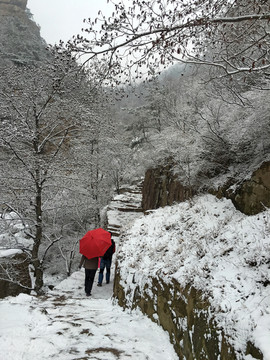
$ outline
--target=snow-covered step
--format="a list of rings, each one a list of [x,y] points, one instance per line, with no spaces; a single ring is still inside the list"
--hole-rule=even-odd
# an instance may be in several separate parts
[[[116,195],[113,199],[108,206],[107,210],[108,226],[108,230],[115,236],[119,237],[121,233],[122,228],[132,222],[142,214],[142,185],[140,181],[139,185],[125,186],[120,189],[120,194]]]

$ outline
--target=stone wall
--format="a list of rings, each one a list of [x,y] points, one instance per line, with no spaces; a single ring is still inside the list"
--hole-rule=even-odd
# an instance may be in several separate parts
[[[24,254],[17,254],[10,257],[0,257],[0,299],[8,296],[16,296],[21,293],[30,293],[31,283],[31,279],[29,273],[29,264],[28,257]],[[5,270],[14,281],[13,282],[2,280],[6,278]],[[24,287],[19,286],[16,281],[19,281]]]
[[[176,280],[165,281],[160,277],[151,279],[151,288],[146,285],[142,292],[136,284],[132,284],[135,289],[124,289],[121,283],[120,271],[116,265],[114,289],[114,296],[117,300],[120,306],[133,309],[138,308],[153,321],[160,325],[164,330],[168,331],[173,346],[180,359],[193,360],[214,360],[218,359],[223,360],[235,360],[237,358],[235,351],[226,338],[222,330],[215,325],[215,320],[209,317],[209,311],[210,303],[201,292],[189,286],[183,289]],[[246,355],[251,355],[256,359],[263,359],[261,352],[251,343],[248,343],[246,347]]]

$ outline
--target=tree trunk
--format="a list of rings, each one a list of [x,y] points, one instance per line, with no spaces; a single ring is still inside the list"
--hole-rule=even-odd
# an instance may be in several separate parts
[[[36,183],[36,191],[37,189],[36,198],[36,202],[35,206],[36,210],[36,228],[35,239],[33,248],[32,253],[32,263],[34,268],[35,276],[35,284],[34,289],[39,295],[42,291],[43,283],[43,266],[39,258],[39,249],[42,239],[42,196],[41,198],[42,189],[40,185]]]

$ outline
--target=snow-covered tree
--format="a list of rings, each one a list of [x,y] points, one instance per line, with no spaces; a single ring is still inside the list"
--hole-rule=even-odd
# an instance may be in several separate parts
[[[78,36],[68,43],[69,50],[85,55],[87,59],[98,59],[106,64],[105,76],[111,75],[115,81],[121,83],[124,75],[129,76],[136,71],[136,78],[141,78],[146,71],[150,77],[159,70],[161,65],[165,66],[176,61],[196,63],[211,65],[221,70],[220,76],[227,75],[232,76],[242,72],[248,75],[256,73],[260,74],[265,78],[269,78],[270,61],[269,54],[270,33],[269,28],[270,10],[268,1],[252,0],[234,0],[230,1],[222,0],[207,0],[201,1],[193,0],[188,2],[175,0],[133,0],[116,2],[109,0],[114,4],[115,10],[110,17],[105,17],[100,11],[97,19],[86,19],[85,36]]]
[[[73,172],[69,167],[68,155],[72,144],[72,139],[79,131],[80,123],[88,114],[86,106],[80,101],[85,75],[77,74],[77,66],[72,59],[64,57],[51,64],[9,68],[1,75],[1,112],[0,143],[2,155],[0,184],[2,193],[1,206],[16,210],[28,224],[28,234],[33,240],[33,246],[31,252],[31,261],[35,275],[35,291],[40,291],[43,285],[43,262],[48,249],[61,238],[47,224],[53,225],[52,213],[51,209],[60,205],[57,201],[60,192],[69,187],[71,180],[68,175],[68,171]],[[42,254],[40,252],[41,246],[45,247]]]

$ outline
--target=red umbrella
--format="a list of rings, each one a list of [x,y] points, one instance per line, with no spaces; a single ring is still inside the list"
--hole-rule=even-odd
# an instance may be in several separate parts
[[[106,251],[111,245],[112,244],[111,239],[111,233],[101,228],[100,228],[88,231],[80,241],[80,253],[87,257],[88,259],[96,257],[103,256]]]

